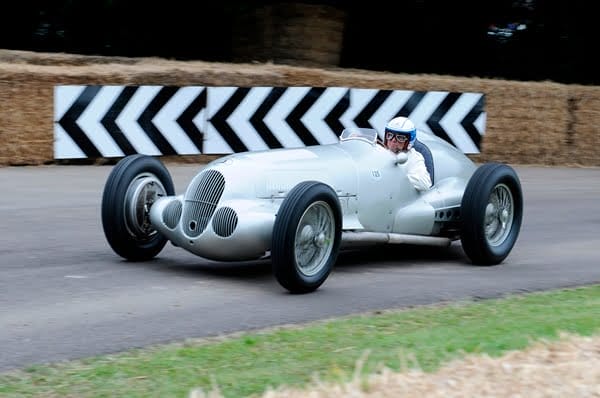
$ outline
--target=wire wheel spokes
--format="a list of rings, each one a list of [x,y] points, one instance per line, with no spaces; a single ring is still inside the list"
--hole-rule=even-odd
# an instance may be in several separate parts
[[[302,215],[296,231],[295,242],[295,258],[297,266],[300,272],[307,276],[311,276],[317,274],[326,264],[333,248],[335,233],[335,219],[333,211],[330,205],[323,201],[313,202]]]
[[[506,239],[510,232],[514,216],[514,199],[508,186],[504,184],[499,184],[494,187],[485,210],[485,216],[484,227],[486,239],[491,246],[497,246],[502,244]]]

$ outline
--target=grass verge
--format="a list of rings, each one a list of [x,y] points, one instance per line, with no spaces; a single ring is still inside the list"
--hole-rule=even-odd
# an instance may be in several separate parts
[[[247,333],[215,342],[192,341],[53,365],[33,367],[0,375],[0,397],[36,396],[85,397],[186,397],[191,389],[201,388],[208,392],[216,384],[224,397],[240,397],[261,393],[269,386],[275,387],[280,385],[301,386],[311,382],[316,374],[323,381],[343,382],[352,378],[356,362],[368,354],[362,368],[363,374],[371,374],[382,367],[404,369],[406,357],[425,371],[432,371],[448,361],[470,353],[486,353],[496,357],[510,350],[521,349],[541,338],[552,340],[557,338],[560,332],[583,335],[591,335],[600,331],[600,285],[515,296],[502,299],[441,305],[349,317],[315,323],[297,328],[281,328],[263,332]]]

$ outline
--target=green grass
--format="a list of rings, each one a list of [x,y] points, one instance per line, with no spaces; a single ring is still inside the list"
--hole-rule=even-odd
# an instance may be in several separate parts
[[[121,397],[187,397],[192,388],[201,388],[207,391],[215,383],[226,397],[238,397],[262,393],[268,386],[289,385],[304,385],[311,382],[316,373],[321,380],[344,381],[351,378],[358,360],[368,354],[362,373],[372,373],[382,366],[401,370],[405,358],[413,358],[407,363],[431,372],[447,361],[471,353],[486,353],[496,356],[509,350],[520,349],[541,338],[549,340],[557,338],[560,332],[587,335],[600,333],[600,285],[580,288],[515,296],[502,299],[433,306],[400,311],[350,317],[312,324],[302,328],[280,329],[258,333],[249,333],[219,341],[177,344],[125,352],[117,355],[103,356],[51,366],[33,366],[18,372],[0,374],[0,396]]]

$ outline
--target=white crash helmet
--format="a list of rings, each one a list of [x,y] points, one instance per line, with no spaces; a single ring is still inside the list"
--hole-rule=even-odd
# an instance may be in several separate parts
[[[386,124],[385,129],[384,138],[384,142],[387,143],[388,137],[388,133],[398,134],[402,134],[408,136],[408,143],[404,149],[406,150],[412,148],[414,143],[416,139],[416,129],[412,121],[405,117],[396,117],[391,120]]]

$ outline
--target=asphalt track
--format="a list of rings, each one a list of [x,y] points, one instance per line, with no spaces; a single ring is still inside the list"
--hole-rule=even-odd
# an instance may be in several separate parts
[[[127,263],[114,254],[105,241],[100,222],[101,193],[111,166],[70,166],[16,167],[0,168],[0,217],[0,371],[40,363],[78,358],[195,337],[203,337],[282,324],[302,322],[374,310],[474,298],[491,298],[513,293],[600,283],[600,168],[515,167],[520,176],[525,198],[524,220],[518,243],[503,264],[493,267],[477,267],[469,264],[458,242],[445,249],[396,246],[342,254],[334,272],[320,289],[308,295],[290,295],[272,278],[269,262],[219,263],[208,261],[168,245],[156,260],[145,263]],[[169,164],[179,194],[201,166]]]

